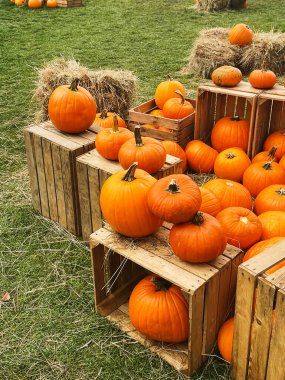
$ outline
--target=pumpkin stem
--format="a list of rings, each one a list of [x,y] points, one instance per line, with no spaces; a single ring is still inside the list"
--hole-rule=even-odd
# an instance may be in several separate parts
[[[118,125],[118,118],[117,114],[114,113],[113,118],[112,133],[117,133],[119,132]]]
[[[272,165],[273,159],[272,161],[266,162],[263,166],[264,169],[268,170],[272,170]]]
[[[134,175],[135,173],[136,168],[138,164],[138,162],[134,162],[128,169],[124,176],[123,176],[122,180],[127,182],[131,182],[136,179]]]
[[[180,193],[180,189],[176,182],[176,179],[171,179],[167,188],[166,191],[172,194]]]
[[[163,278],[157,276],[153,276],[151,280],[155,285],[156,289],[154,290],[159,291],[165,291],[169,290],[169,288],[173,285],[170,282]]]
[[[281,196],[285,196],[285,188],[281,188],[277,190],[276,189],[276,193]]]
[[[185,102],[185,98],[181,92],[182,91],[176,90],[175,93],[179,95],[181,99],[181,104],[184,104]]]
[[[202,225],[204,221],[203,214],[202,212],[197,212],[197,213],[194,217],[192,221],[192,223],[198,226]]]
[[[103,119],[107,118],[107,111],[108,113],[107,109],[104,109],[101,113],[100,118]]]
[[[236,157],[233,153],[228,153],[227,156],[228,159],[232,159]]]
[[[77,78],[73,80],[70,85],[69,89],[76,92],[78,91],[79,78]]]
[[[234,116],[230,119],[233,121],[240,121],[241,120],[239,116],[235,115],[237,116]]]
[[[268,156],[273,159],[272,160],[274,159],[277,149],[277,146],[273,146],[268,153]]]
[[[141,135],[141,130],[140,126],[135,126],[134,132],[135,142],[137,147],[141,147],[144,146]]]

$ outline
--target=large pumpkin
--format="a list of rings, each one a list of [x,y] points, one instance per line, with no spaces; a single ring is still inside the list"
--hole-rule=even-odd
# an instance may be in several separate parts
[[[220,152],[224,150],[229,148],[236,147],[240,148],[245,151],[247,151],[249,138],[249,124],[247,120],[239,118],[238,115],[234,117],[224,117],[217,121],[213,128],[211,135],[211,141],[213,148]]]
[[[231,318],[225,322],[222,326],[219,331],[218,338],[218,348],[221,355],[223,359],[229,362],[231,362],[232,356],[233,338],[234,330],[234,318]]]
[[[280,165],[274,162],[258,162],[250,165],[245,171],[243,177],[243,184],[250,192],[253,197],[256,197],[262,190],[271,185],[276,184],[285,184],[285,172]]]
[[[164,279],[154,275],[150,275],[141,280],[132,291],[129,302],[129,311],[130,321],[137,330],[148,338],[153,340],[171,343],[179,343],[187,340],[189,333],[189,316],[188,303],[179,288]]]
[[[259,89],[269,89],[273,87],[276,83],[277,78],[275,74],[271,71],[270,70],[266,71],[262,70],[255,70],[250,73],[249,77],[249,81],[252,86],[253,87]]]
[[[175,91],[175,93],[179,95],[180,98],[171,98],[169,99],[164,103],[163,110],[164,117],[174,119],[182,119],[191,114],[194,112],[194,108],[192,104],[189,101],[185,100],[185,98],[183,94],[179,91]]]
[[[216,216],[222,209],[221,204],[219,200],[212,191],[209,190],[204,187],[200,187],[200,190],[202,198],[202,203],[200,207],[200,211],[204,213],[211,214],[209,215]]]
[[[285,155],[284,155],[279,162],[279,164],[285,172]]]
[[[42,7],[42,1],[40,0],[28,0],[28,7],[33,9],[37,9]]]
[[[236,25],[230,30],[229,35],[229,40],[230,44],[236,45],[243,46],[247,45],[251,43],[254,35],[252,30],[246,25],[242,23]]]
[[[252,163],[254,163],[264,161],[266,162],[271,161],[277,162],[278,160],[276,156],[275,155],[278,147],[274,146],[268,151],[263,151],[259,153],[252,159]]]
[[[94,123],[96,125],[102,128],[112,128],[113,122],[113,120],[115,113],[111,112],[108,112],[105,110],[100,113],[97,113],[96,116]],[[118,120],[118,126],[121,128],[126,128],[126,124],[124,120],[118,115],[116,115]]]
[[[227,86],[225,87],[236,86],[242,79],[242,74],[240,70],[239,69],[232,66],[221,66],[214,70],[211,77],[213,82],[217,85],[220,86]]]
[[[257,215],[267,211],[285,211],[285,185],[280,185],[276,184],[278,185],[272,185],[267,187],[260,192],[256,198],[254,204],[255,211]]]
[[[222,179],[215,179],[209,181],[202,186],[209,190],[219,199],[222,209],[229,207],[243,207],[252,210],[252,198],[248,190],[241,184],[233,181]]]
[[[164,140],[166,141],[162,141],[162,143],[166,151],[166,154],[168,154],[181,159],[182,161],[182,172],[186,172],[185,171],[187,167],[187,159],[185,151],[181,148],[182,147],[175,142],[170,140]]]
[[[135,137],[129,140],[123,144],[119,152],[118,158],[120,163],[124,169],[128,168],[133,162],[138,162],[138,168],[142,169],[146,171],[151,174],[157,172],[162,168],[165,163],[166,157],[166,152],[164,147],[161,142],[153,138],[147,137],[141,137],[140,128],[139,126],[136,126],[134,132]]]
[[[58,5],[57,0],[47,0],[46,2],[46,6],[49,8],[56,8]]]
[[[48,113],[51,120],[55,127],[61,131],[69,133],[81,133],[91,126],[96,116],[96,103],[91,94],[84,88],[78,85],[79,80],[75,79],[70,86],[62,85],[56,88],[50,96],[48,107]]]
[[[175,98],[180,98],[180,96],[174,91],[179,91],[183,94],[184,98],[186,96],[186,92],[183,85],[178,81],[174,80],[168,80],[160,83],[157,87],[155,93],[155,102],[157,106],[162,110],[165,103],[168,99]]]
[[[273,237],[279,237],[284,236],[285,238],[285,212],[283,211],[268,211],[259,215],[258,217],[262,225],[262,236],[261,240],[264,240],[269,239]]]
[[[201,173],[208,173],[212,172],[214,168],[214,164],[218,153],[217,151],[206,144],[199,140],[191,140],[187,145],[185,151],[187,157],[187,161],[189,166],[194,172]]]
[[[157,180],[144,171],[136,168],[138,163],[133,163],[127,171],[121,171],[113,175],[106,180],[102,188],[100,196],[100,203],[102,212],[106,220],[114,230],[126,236],[137,238],[147,236],[155,232],[160,226],[162,222],[159,218],[152,214],[147,203],[147,193],[150,188]]]
[[[285,156],[285,131],[278,131],[271,134],[267,137],[263,146],[264,151],[265,150],[267,150],[271,149],[272,146],[276,146],[277,148],[276,154],[275,155],[279,161],[281,159],[284,154]]]
[[[170,231],[169,242],[173,250],[174,254],[184,261],[196,263],[208,262],[215,259],[216,257],[224,252],[226,245],[226,238],[222,226],[216,218],[206,213],[198,212],[191,221],[181,224],[173,225]]]
[[[196,183],[189,177],[183,174],[174,174],[169,176],[159,179],[150,189],[147,195],[147,199],[149,207],[152,213],[165,221],[176,224],[179,223],[183,223],[192,219],[197,212],[198,212],[202,202],[200,190]]]

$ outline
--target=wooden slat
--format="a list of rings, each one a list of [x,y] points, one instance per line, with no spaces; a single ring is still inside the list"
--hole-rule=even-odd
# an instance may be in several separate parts
[[[78,183],[78,188],[80,207],[81,218],[82,232],[82,236],[84,241],[89,241],[89,237],[92,232],[91,204],[89,187],[89,183],[88,170],[87,166],[78,161],[77,161],[76,165],[77,169],[77,176],[79,180]]]
[[[267,276],[266,275],[266,280],[274,285],[278,286],[279,289],[285,290],[285,266],[283,266],[283,267],[279,269],[271,274]]]
[[[104,278],[104,272],[103,268],[105,255],[104,246],[100,244],[94,246],[91,240],[90,242],[91,265],[93,276],[94,293],[95,307],[97,308],[100,303],[105,300],[107,296],[106,289],[104,287],[105,283]]]
[[[231,262],[228,258],[227,260],[228,260],[226,264],[219,270],[219,279],[220,279],[219,283],[218,304],[218,308],[216,326],[217,332],[225,320],[226,320],[229,313],[229,306],[228,304],[230,287],[231,277]]]
[[[80,211],[79,196],[78,187],[78,183],[76,167],[76,157],[84,153],[84,147],[82,147],[74,151],[71,152],[71,173],[73,194],[73,198],[75,214],[75,220],[76,230],[75,235],[77,236],[81,236],[82,234],[81,216]]]
[[[100,205],[100,191],[99,172],[98,170],[94,168],[88,167],[88,177],[89,185],[90,197],[91,215],[92,225],[92,229],[91,233],[102,227],[102,215]]]
[[[95,138],[96,134],[88,130],[82,133],[76,134],[65,133],[60,131],[54,127],[54,125],[49,121],[40,124],[41,127],[61,137],[71,141],[79,145],[80,146],[85,145],[89,145],[93,143],[93,147],[89,149],[91,149],[95,147]]]

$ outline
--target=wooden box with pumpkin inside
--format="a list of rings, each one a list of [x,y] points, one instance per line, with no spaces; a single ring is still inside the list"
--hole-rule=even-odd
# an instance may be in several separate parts
[[[226,318],[232,305],[235,292],[237,269],[242,260],[243,254],[238,248],[228,245],[224,253],[208,264],[191,264],[180,260],[173,254],[168,243],[170,225],[166,223],[155,234],[143,239],[137,239],[127,238],[115,232],[107,225],[94,233],[90,237],[90,243],[94,281],[95,300],[97,312],[106,317],[131,337],[168,362],[178,370],[188,375],[197,370],[213,349],[219,328]],[[186,317],[189,324],[189,336],[187,342],[176,344],[164,343],[148,339],[134,328],[129,318],[129,298],[134,286],[148,273],[157,275],[175,285],[181,289],[189,307],[189,317]],[[141,316],[144,310],[140,310]]]
[[[275,380],[285,380],[285,326],[284,322],[285,310],[285,238],[278,242],[239,266],[238,271],[235,315],[234,322],[234,330],[231,373],[234,380],[260,379]]]
[[[51,122],[44,122],[44,123],[31,125],[24,130],[25,143],[29,173],[33,207],[45,217],[50,219],[60,224],[73,234],[79,236],[81,235],[81,226],[75,162],[77,156],[89,151],[95,147],[95,133],[90,126],[88,131],[78,134],[71,134],[63,133],[56,129]]]

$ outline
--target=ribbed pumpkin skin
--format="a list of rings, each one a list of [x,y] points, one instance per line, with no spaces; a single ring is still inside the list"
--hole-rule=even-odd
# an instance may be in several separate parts
[[[250,166],[251,162],[249,158],[243,150],[239,148],[230,148],[220,152],[215,161],[214,167],[214,171],[217,177],[231,180],[237,182],[242,182],[243,175],[246,169]]]
[[[271,134],[267,137],[263,146],[264,151],[265,150],[267,150],[271,149],[272,146],[276,146],[277,147],[277,151],[275,155],[279,161],[281,159],[284,154],[285,156],[285,131],[278,131]]]
[[[211,77],[213,82],[217,85],[220,86],[236,86],[242,79],[242,74],[240,70],[239,69],[232,66],[221,66],[214,70]]]
[[[102,212],[106,220],[114,230],[126,236],[133,237],[142,237],[147,236],[155,232],[160,226],[162,221],[151,213],[147,203],[147,193],[150,188],[157,180],[144,171],[136,168],[135,173],[135,179],[129,182],[122,180],[127,171],[121,171],[113,175],[106,180],[102,188],[100,196],[100,203]]]
[[[189,166],[194,172],[201,173],[208,173],[212,172],[214,168],[214,164],[218,153],[217,151],[201,141],[197,140],[192,140],[186,145],[185,152],[187,157],[187,161]]]
[[[222,209],[229,207],[242,207],[246,208],[250,210],[252,209],[252,198],[248,190],[242,185],[236,182],[228,180],[222,179],[215,179],[209,181],[202,186],[213,192],[220,201]]]
[[[148,205],[152,213],[161,219],[170,223],[178,224],[179,223],[183,223],[192,219],[199,210],[202,200],[199,188],[195,182],[190,179],[187,175],[181,174],[174,174],[160,179],[155,183],[152,186],[148,192],[147,197]],[[170,183],[175,179],[175,185]]]
[[[253,87],[259,89],[269,89],[273,87],[276,83],[277,78],[276,77],[276,76],[272,71],[268,70],[267,71],[261,70],[255,70],[250,73],[249,77],[249,81],[252,86]]]
[[[182,147],[175,142],[170,140],[164,140],[166,141],[162,141],[162,143],[166,151],[166,154],[168,154],[181,159],[182,161],[182,169],[183,173],[186,169],[187,167],[187,159],[185,151],[181,148]]]
[[[219,351],[223,359],[229,362],[231,362],[232,356],[233,336],[234,332],[234,318],[230,318],[232,319],[227,320],[222,326],[219,331],[218,338],[218,345]]]
[[[97,113],[96,116],[94,123],[96,125],[102,128],[112,128],[114,115],[116,115],[112,112],[109,112],[105,113],[101,112],[103,113]],[[118,124],[120,128],[126,128],[126,124],[124,120],[118,115],[117,116],[118,120]]]
[[[262,225],[262,235],[261,240],[264,240],[269,239],[273,237],[277,237],[284,236],[285,238],[285,212],[283,211],[268,211],[259,215],[258,217]]]
[[[205,213],[201,213],[204,221],[199,225],[194,224],[195,222],[196,215],[191,222],[175,225],[170,229],[169,242],[173,250],[174,254],[184,261],[196,263],[208,262],[215,259],[216,257],[224,252],[226,245],[226,240],[222,226],[217,220],[217,219],[210,215]]]
[[[177,119],[182,119],[191,114],[194,112],[194,108],[191,103],[185,100],[184,99],[184,103],[181,99],[176,98],[172,98],[168,100],[164,103],[163,109],[163,113],[166,118]]]
[[[246,25],[241,23],[236,25],[230,30],[229,35],[229,40],[230,44],[239,45],[239,46],[243,46],[247,45],[251,43],[253,39],[253,31]]]
[[[217,121],[213,128],[211,135],[211,141],[213,148],[220,152],[224,150],[229,148],[236,147],[240,148],[246,152],[248,147],[249,133],[249,125],[248,121],[244,119],[240,119],[237,117],[233,118],[229,117],[224,117]]]
[[[285,172],[285,155],[284,155],[279,162],[279,164]]]
[[[204,187],[200,187],[200,190],[202,198],[202,203],[200,207],[200,211],[211,215],[215,217],[222,209],[221,204],[219,200],[212,191],[209,190]]]
[[[216,217],[223,227],[227,238],[227,242],[244,250],[245,249],[251,247],[252,245],[260,240],[262,232],[262,227],[261,223],[256,215],[251,211],[245,208],[241,207],[230,207],[221,211]]]
[[[271,185],[262,190],[258,195],[255,200],[254,206],[256,214],[258,215],[264,212],[269,211],[285,211],[285,185]]]
[[[243,184],[249,191],[253,197],[256,197],[262,190],[271,185],[276,184],[285,184],[285,172],[280,165],[274,162],[270,163],[261,162],[257,162],[249,166],[244,173],[243,178]]]
[[[271,161],[278,162],[278,159],[275,154],[276,154],[276,150],[274,149],[277,147],[272,147],[271,149],[267,151],[263,151],[259,153],[252,159],[252,163],[260,162],[264,161],[266,162]]]
[[[97,134],[95,140],[96,148],[100,155],[107,159],[112,160],[118,160],[118,154],[121,147],[124,143],[133,137],[133,133],[129,130],[125,128],[118,128],[117,132],[110,128],[104,128]]]
[[[161,290],[157,291],[153,279],[158,277],[154,275],[150,275],[143,279],[136,285],[131,294],[129,302],[129,313],[131,322],[136,329],[148,338],[153,340],[174,343],[184,342],[188,339],[189,331],[189,317],[188,304],[181,291],[177,286],[171,285],[168,290]]]
[[[158,108],[163,109],[163,107],[166,101],[171,98],[180,98],[180,96],[179,95],[175,93],[175,91],[179,91],[183,94],[184,98],[186,96],[186,92],[183,85],[178,81],[172,80],[168,80],[160,83],[157,87],[155,93],[155,102],[158,107]]]

